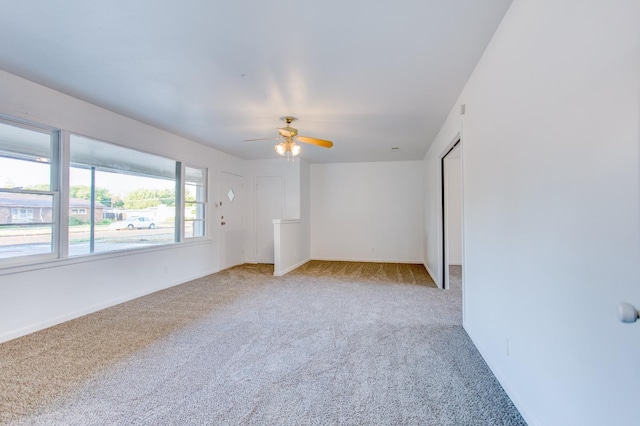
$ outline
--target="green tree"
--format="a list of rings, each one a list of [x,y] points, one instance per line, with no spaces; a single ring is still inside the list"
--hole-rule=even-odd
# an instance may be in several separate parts
[[[25,187],[24,189],[28,190],[45,191],[50,191],[50,184],[33,184],[35,185],[30,185]]]
[[[91,198],[91,187],[87,185],[75,185],[70,187],[70,198],[76,198],[90,200]],[[118,197],[114,197],[108,188],[96,187],[95,192],[96,201],[107,206],[112,206],[113,199]]]
[[[175,206],[176,198],[175,194],[175,190],[171,189],[163,189],[165,190],[160,190],[158,193],[158,197],[160,201],[160,203],[166,206]]]
[[[127,194],[124,200],[124,208],[136,210],[159,206],[161,204],[168,206],[175,206],[175,191],[171,189],[161,189],[163,190],[139,188]]]
[[[116,208],[123,208],[125,203],[123,199],[122,199],[118,196],[113,196],[111,200],[111,207]]]

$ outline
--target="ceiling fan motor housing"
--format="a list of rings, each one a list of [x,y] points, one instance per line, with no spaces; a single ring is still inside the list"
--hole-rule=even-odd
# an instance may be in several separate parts
[[[279,133],[283,136],[286,137],[293,137],[297,136],[298,132],[297,129],[293,128],[289,126],[287,126],[283,128],[278,128]]]

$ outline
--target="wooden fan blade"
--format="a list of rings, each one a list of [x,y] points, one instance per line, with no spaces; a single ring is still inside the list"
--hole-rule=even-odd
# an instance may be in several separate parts
[[[270,138],[266,138],[250,139],[242,140],[245,142],[254,141],[271,140],[281,139],[281,137],[272,137]]]
[[[298,141],[323,147],[327,148],[331,148],[333,146],[333,142],[326,140],[303,136],[298,136],[297,139]]]

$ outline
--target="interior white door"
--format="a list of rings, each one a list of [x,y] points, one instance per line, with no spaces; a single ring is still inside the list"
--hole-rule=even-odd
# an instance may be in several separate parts
[[[283,205],[283,180],[282,176],[260,176],[256,178],[256,204],[257,208],[256,215],[256,258],[258,263],[274,264],[274,234],[273,219],[282,219]]]
[[[217,220],[220,225],[220,263],[221,269],[225,269],[240,264],[244,263],[244,243],[243,208],[244,196],[242,176],[237,175],[225,172],[221,172],[220,185],[220,197]]]

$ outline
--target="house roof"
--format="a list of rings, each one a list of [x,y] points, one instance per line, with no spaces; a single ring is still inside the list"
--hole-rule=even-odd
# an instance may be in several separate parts
[[[32,194],[0,193],[0,207],[21,208],[44,208],[51,207],[51,200],[46,196],[40,196]],[[69,208],[90,208],[91,204],[88,200],[76,198],[70,198],[69,203]],[[105,209],[107,206],[100,203],[96,203],[96,208]]]

